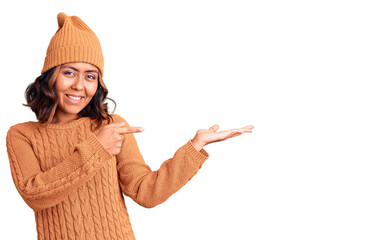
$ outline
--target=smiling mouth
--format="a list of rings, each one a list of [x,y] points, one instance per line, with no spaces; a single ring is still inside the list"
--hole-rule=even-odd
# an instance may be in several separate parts
[[[74,101],[79,101],[84,97],[79,96],[76,96],[65,94],[67,98],[68,98]]]

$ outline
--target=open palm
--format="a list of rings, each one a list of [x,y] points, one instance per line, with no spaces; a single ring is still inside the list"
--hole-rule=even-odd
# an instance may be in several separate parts
[[[218,132],[219,126],[216,124],[214,125],[208,129],[202,129],[198,130],[195,136],[192,141],[197,150],[203,149],[202,148],[202,147],[210,143],[221,141],[234,137],[238,136],[246,132],[251,133],[254,126],[250,125],[241,128],[226,130]]]

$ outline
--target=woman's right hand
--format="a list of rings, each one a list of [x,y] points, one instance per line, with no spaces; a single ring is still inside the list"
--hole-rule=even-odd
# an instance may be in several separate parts
[[[143,128],[139,127],[127,127],[124,122],[120,122],[122,123],[113,123],[105,125],[94,132],[97,138],[100,142],[110,154],[114,156],[115,155],[119,154],[122,146],[122,143],[124,139],[124,134],[134,133],[143,131]]]

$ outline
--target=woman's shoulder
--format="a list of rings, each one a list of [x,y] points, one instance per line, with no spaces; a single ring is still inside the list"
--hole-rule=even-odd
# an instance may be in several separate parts
[[[126,120],[121,116],[117,114],[115,114],[111,115],[112,118],[114,123],[121,122],[126,122]]]
[[[21,135],[26,136],[28,135],[36,129],[38,125],[38,122],[28,121],[30,122],[25,122],[16,124],[10,127],[7,133],[7,135],[8,137],[12,135]]]
[[[19,130],[26,130],[34,128],[36,128],[38,124],[38,122],[30,121],[26,122],[18,123],[14,125],[12,125],[9,130],[9,131],[12,130],[12,131]]]

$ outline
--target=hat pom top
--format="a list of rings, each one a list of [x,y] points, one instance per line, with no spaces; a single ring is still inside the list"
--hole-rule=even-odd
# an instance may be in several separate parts
[[[65,13],[61,12],[57,15],[58,25],[59,29],[63,27],[64,24],[67,17],[68,17]]]

